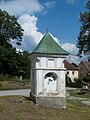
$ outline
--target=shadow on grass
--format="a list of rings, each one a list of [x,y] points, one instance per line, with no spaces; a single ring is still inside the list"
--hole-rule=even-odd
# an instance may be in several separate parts
[[[77,92],[79,93],[75,93],[78,95],[84,95],[88,92]]]
[[[32,101],[30,97],[23,97],[28,101]]]

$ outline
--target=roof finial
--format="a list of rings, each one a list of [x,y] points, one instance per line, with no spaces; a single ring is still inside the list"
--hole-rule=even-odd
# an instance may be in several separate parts
[[[46,33],[48,33],[48,28],[46,28]]]

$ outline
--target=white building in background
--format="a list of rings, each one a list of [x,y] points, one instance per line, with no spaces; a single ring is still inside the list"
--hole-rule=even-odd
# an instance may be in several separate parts
[[[72,83],[76,82],[79,77],[79,71],[78,66],[73,65],[75,64],[69,63],[69,62],[65,60],[64,62],[66,70],[67,70],[66,72],[67,80],[68,83],[74,82]]]
[[[36,104],[47,107],[60,108],[65,108],[66,106],[66,96],[65,79],[65,74],[66,70],[64,66],[64,62],[63,62],[68,54],[68,52],[67,52],[58,45],[48,32],[43,36],[43,38],[42,39],[38,45],[35,49],[31,54],[31,59],[32,63],[31,68],[31,92],[30,94],[31,98]]]

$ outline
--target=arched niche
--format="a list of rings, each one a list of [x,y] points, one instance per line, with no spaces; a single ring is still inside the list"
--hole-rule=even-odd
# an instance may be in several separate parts
[[[57,83],[58,77],[56,73],[52,72],[48,72],[44,77],[44,89],[46,94],[50,94],[48,93],[52,94],[56,92],[57,90]]]

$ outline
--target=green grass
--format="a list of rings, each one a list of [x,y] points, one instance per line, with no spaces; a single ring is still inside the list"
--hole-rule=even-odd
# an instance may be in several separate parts
[[[22,79],[22,81],[20,81],[20,78],[16,76],[13,76],[13,77],[9,75],[5,75],[5,76],[2,74],[0,74],[0,90],[7,90],[20,89],[26,89],[30,88],[30,79]]]
[[[31,101],[27,98],[20,96],[8,96],[6,97],[0,97],[0,120],[90,120],[90,106],[82,104],[81,101],[77,101],[67,100],[67,109],[64,110],[62,109],[48,108],[37,106]]]
[[[18,82],[14,81],[1,81],[0,84],[0,90],[10,90],[23,89],[30,89],[30,84],[27,80],[27,83],[26,81],[23,83]]]
[[[69,92],[70,96],[78,97],[83,98],[88,98],[86,99],[90,98],[90,92],[84,93],[81,92],[81,89],[77,89],[75,90],[70,90]]]

